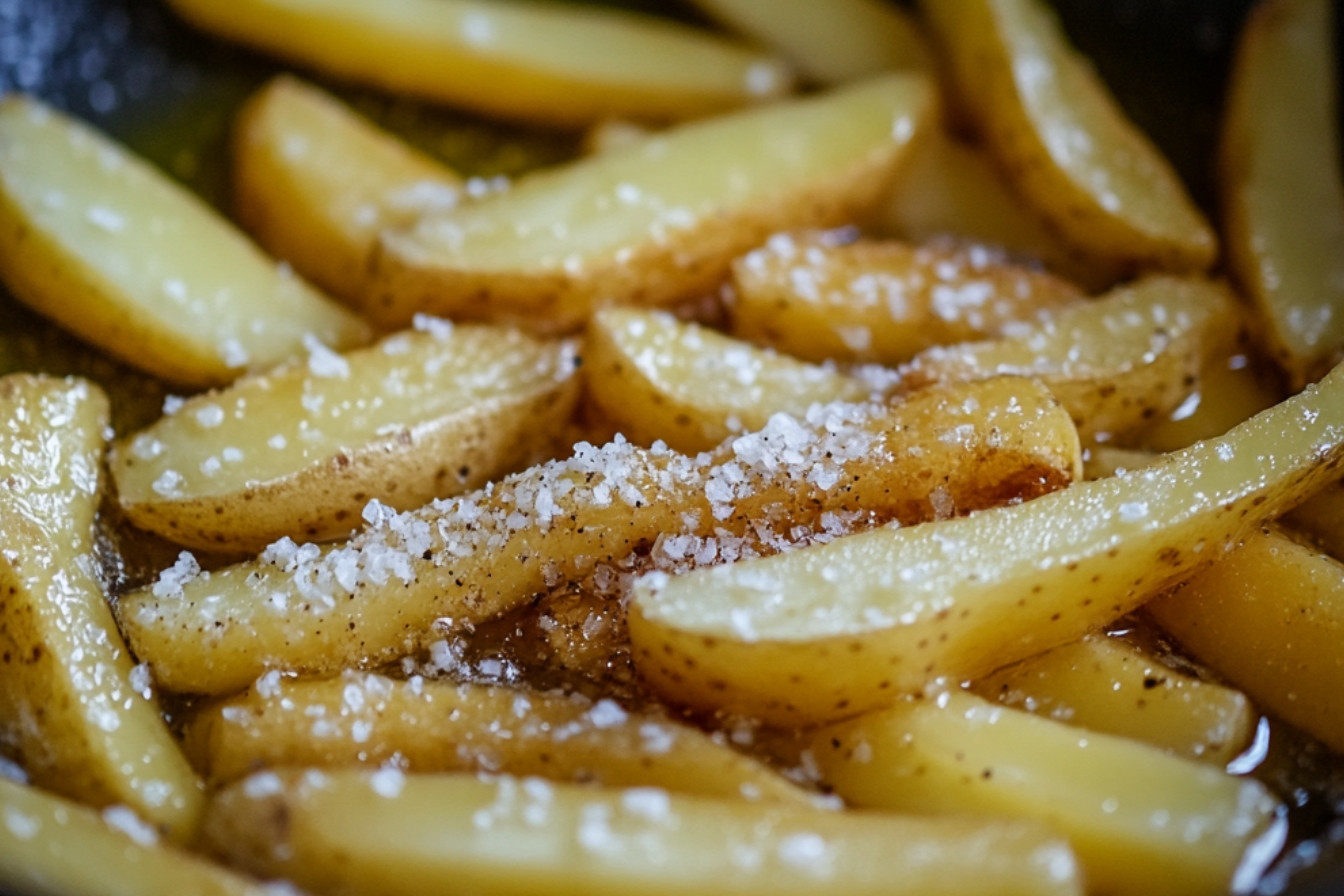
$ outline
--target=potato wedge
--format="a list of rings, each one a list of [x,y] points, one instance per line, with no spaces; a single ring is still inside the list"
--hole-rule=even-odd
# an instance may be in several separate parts
[[[187,191],[90,128],[20,94],[0,100],[0,277],[19,300],[128,364],[188,387],[226,383],[248,368],[269,366],[301,352],[305,336],[337,349],[365,342],[370,332],[360,320],[263,255],[237,231]]]
[[[665,552],[679,547],[684,563],[719,561],[781,549],[803,538],[823,538],[894,519],[906,524],[1036,495],[1068,484],[1080,471],[1080,450],[1072,423],[1047,390],[1032,382],[1008,379],[923,393],[896,407],[820,406],[803,422],[780,414],[767,429],[728,441],[713,452],[692,459],[664,449],[643,450],[621,440],[600,448],[581,444],[573,457],[532,468],[475,493],[399,515],[383,514],[351,542],[326,548],[280,541],[255,561],[201,574],[188,562],[166,570],[154,585],[122,596],[119,603],[122,626],[137,655],[151,663],[161,686],[174,691],[220,694],[245,687],[271,667],[317,673],[391,660],[434,638],[435,626],[478,622],[517,606],[554,583],[583,578],[599,563],[619,561],[662,538]]]
[[[1224,285],[1213,281],[1156,275],[1116,288],[1101,299],[1070,305],[1034,325],[997,339],[928,349],[899,369],[901,389],[916,389],[933,382],[961,381],[1002,374],[1040,377],[1055,393],[1073,416],[1083,442],[1106,441],[1144,430],[1181,405],[1195,389],[1200,372],[1230,343],[1238,320],[1237,301]]]
[[[1257,6],[1243,30],[1228,90],[1228,105],[1222,135],[1220,164],[1228,263],[1264,325],[1255,332],[1297,387],[1322,375],[1344,351],[1344,179],[1340,172],[1341,144],[1338,130],[1333,18],[1337,5],[1329,0],[1278,0]]]
[[[942,896],[980,894],[989,879],[996,893],[1038,896],[1081,893],[1074,857],[1060,840],[1034,824],[866,815],[691,797],[651,788],[604,790],[505,777],[407,775],[391,768],[373,772],[267,771],[223,790],[214,800],[207,825],[207,842],[231,861],[262,875],[281,874],[321,894],[424,894],[450,880],[464,891],[490,896],[521,893],[650,894],[810,894],[828,892]]]
[[[0,527],[5,538],[0,567],[0,746],[19,761],[35,783],[97,807],[123,803],[179,841],[191,836],[203,804],[200,783],[182,755],[151,694],[147,669],[137,668],[121,637],[99,583],[94,547],[94,520],[100,489],[107,407],[103,394],[88,382],[17,375],[0,378]]]
[[[1306,730],[1338,751],[1344,751],[1344,570],[1340,562],[1272,529],[1249,534],[1241,545],[1178,590],[1151,603],[1147,611],[1190,652],[1244,690],[1269,711]]]
[[[845,232],[779,234],[732,264],[730,330],[740,338],[770,346],[809,361],[872,362],[895,366],[929,347],[995,335],[1080,299],[1084,294],[1068,282],[1011,262],[998,253],[981,247],[964,248],[946,244],[915,246],[899,242],[858,239]]]
[[[811,405],[837,401],[860,402],[872,397],[870,387],[830,367],[809,364],[749,344],[695,323],[683,322],[666,312],[626,308],[609,308],[595,314],[585,333],[583,374],[588,397],[605,419],[636,444],[650,445],[659,438],[675,450],[691,454],[710,449],[732,435],[763,428],[777,411],[803,417]]]
[[[626,150],[617,150],[521,178],[511,189],[449,214],[427,216],[412,228],[385,234],[374,259],[367,313],[389,327],[405,323],[417,310],[446,316],[502,320],[537,332],[578,329],[597,306],[609,304],[666,305],[717,287],[733,258],[779,229],[842,224],[880,195],[910,144],[933,113],[935,97],[925,76],[891,75],[821,95],[674,128]]]
[[[467,0],[401,0],[372,4],[359,0],[240,0],[222,5],[211,0],[170,0],[169,6],[196,27],[338,77],[487,114],[550,125],[578,126],[606,117],[623,116],[660,120],[690,118],[784,95],[791,87],[791,73],[779,59],[712,34],[648,16],[552,3],[480,3]]]
[[[1344,366],[1317,384],[1216,438],[1177,452],[1151,468],[1074,485],[1033,500],[923,525],[872,530],[792,552],[673,576],[648,576],[634,586],[628,618],[634,660],[644,679],[671,701],[790,723],[833,719],[881,706],[901,693],[917,692],[938,675],[961,681],[1069,641],[1111,621],[1212,562],[1240,538],[1336,477],[1344,454]]]
[[[1020,195],[1054,226],[1061,238],[1096,260],[1137,271],[1155,268],[1177,273],[1207,270],[1217,255],[1217,238],[1166,161],[1146,136],[1126,118],[1094,70],[1071,46],[1044,0],[964,0],[955,3],[925,2],[920,5],[950,76],[959,110],[966,114]]]
[[[812,731],[805,736],[823,780],[854,806],[900,811],[1024,817],[1045,823],[1065,836],[1076,851],[1090,891],[1125,896],[1221,896],[1257,879],[1282,842],[1287,824],[1275,814],[1280,805],[1261,784],[1125,739],[1091,732],[1082,737],[1075,727],[994,704],[955,690],[931,700],[907,700],[874,714]]]
[[[1336,482],[1327,485],[1280,518],[1281,522],[1295,532],[1303,534],[1316,546],[1334,558],[1344,560],[1344,482]]]
[[[1071,644],[1064,645],[977,679],[970,687],[974,693],[1007,706],[1022,709],[1089,730],[1139,740],[1175,754],[1223,768],[1250,744],[1258,719],[1250,701],[1240,691],[1181,672],[1124,639],[1093,634]]]
[[[131,522],[181,544],[204,549],[258,551],[281,537],[324,540],[345,536],[362,524],[361,514],[371,499],[400,511],[479,487],[534,460],[553,456],[557,437],[577,401],[576,346],[567,342],[545,343],[506,328],[427,321],[421,331],[397,333],[370,347],[339,355],[319,347],[307,358],[189,399],[175,413],[116,443],[110,463],[122,508]]]
[[[235,119],[232,138],[232,169],[233,207],[242,226],[271,254],[292,264],[296,271],[333,296],[357,308],[373,247],[380,229],[410,223],[417,215],[455,206],[463,186],[456,173],[368,121],[325,92],[286,74],[276,77],[249,99]]]
[[[187,893],[203,896],[278,896],[276,891],[208,861],[159,842],[157,831],[124,806],[112,806],[101,812],[0,776],[0,889],[7,893],[51,893],[63,896],[180,896]]]
[[[1285,395],[1276,377],[1270,377],[1244,353],[1234,351],[1229,354],[1215,353],[1205,359],[1196,387],[1182,403],[1134,440],[1145,448],[1154,451],[1171,451],[1186,447],[1197,441],[1221,435],[1234,425],[1271,406]]]
[[[810,0],[692,0],[692,5],[719,23],[774,50],[792,63],[802,77],[815,84],[835,85],[891,71],[929,69],[932,64],[931,54],[913,17],[905,10],[879,0],[830,0],[823,7]]]

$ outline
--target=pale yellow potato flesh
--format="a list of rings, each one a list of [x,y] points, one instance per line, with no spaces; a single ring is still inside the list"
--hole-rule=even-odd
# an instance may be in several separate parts
[[[410,223],[417,215],[455,206],[463,189],[458,174],[368,121],[329,94],[294,77],[281,74],[250,97],[234,120],[231,147],[233,209],[240,223],[258,243],[329,294],[357,308],[364,293],[361,285],[380,229]]]
[[[930,348],[899,369],[902,389],[916,389],[932,382],[961,381],[1002,374],[1040,377],[1056,394],[1073,416],[1083,442],[1104,441],[1142,431],[1181,405],[1196,388],[1201,371],[1228,345],[1239,320],[1237,300],[1224,284],[1200,278],[1155,275],[1118,287],[1101,298],[1076,303],[996,339]]]
[[[1324,487],[1280,518],[1281,522],[1295,531],[1306,535],[1313,544],[1332,557],[1344,560],[1344,483],[1336,482]]]
[[[617,563],[639,549],[655,545],[670,567],[733,560],[891,520],[907,523],[960,513],[1061,488],[1081,473],[1080,449],[1074,425],[1049,392],[1032,381],[1007,378],[923,392],[894,407],[833,405],[819,407],[804,420],[778,415],[765,430],[732,439],[714,451],[691,458],[663,448],[639,449],[620,439],[601,448],[581,444],[572,457],[531,468],[482,490],[399,515],[385,514],[349,542],[327,547],[279,542],[253,561],[200,574],[189,558],[163,573],[155,584],[120,597],[121,624],[137,655],[151,663],[160,686],[173,691],[218,694],[240,689],[271,668],[320,673],[390,661],[434,639],[437,619],[462,626],[519,606],[557,581],[580,580],[601,563]]]
[[[397,333],[370,347],[336,355],[317,346],[308,357],[187,400],[172,414],[115,444],[110,464],[121,506],[130,522],[180,544],[203,549],[256,551],[281,538],[330,541],[364,525],[361,515],[372,498],[395,510],[412,509],[432,500],[476,489],[498,476],[552,455],[577,399],[576,346],[571,342],[545,342],[506,328],[425,321],[421,330]]]
[[[779,234],[732,264],[729,329],[734,335],[812,361],[863,362],[896,365],[933,346],[993,336],[1082,298],[1084,293],[1066,281],[1012,262],[994,250],[937,243],[916,246],[897,241],[864,239],[842,232]]]
[[[1034,823],[920,818],[837,812],[673,794],[654,788],[598,789],[551,783],[535,778],[411,775],[390,768],[372,772],[266,771],[223,790],[214,798],[205,831],[210,846],[255,874],[280,874],[320,894],[424,894],[450,881],[462,891],[491,896],[535,892],[580,893],[596,896],[714,894],[914,894],[940,896],[979,894],[990,878],[996,894],[1031,896],[1082,894],[1076,861],[1061,840]]]
[[[873,391],[862,382],[831,367],[810,364],[746,343],[704,326],[679,320],[668,312],[613,307],[595,313],[584,335],[583,368],[586,396],[611,425],[636,444],[649,445],[660,438],[677,452],[692,453],[711,449],[730,436],[763,428],[778,411],[802,417],[812,404],[839,401],[859,402],[869,399]]]
[[[1200,440],[1219,436],[1235,425],[1271,406],[1284,396],[1281,384],[1245,354],[1234,351],[1229,354],[1214,354],[1205,359],[1195,390],[1173,410],[1137,437],[1136,441],[1149,451],[1171,451],[1186,447]]]
[[[1337,560],[1274,530],[1252,532],[1239,547],[1173,593],[1150,603],[1148,611],[1183,647],[1249,694],[1272,713],[1311,733],[1337,751],[1344,751],[1344,583],[1344,566]]]
[[[1050,223],[1063,240],[1097,261],[1135,271],[1155,268],[1177,272],[1203,271],[1214,262],[1218,249],[1216,237],[1173,170],[1149,139],[1127,118],[1089,63],[1074,50],[1044,0],[962,0],[952,3],[927,0],[920,6],[948,73],[960,111],[967,116],[1018,193]]]
[[[1122,738],[1090,732],[954,691],[928,700],[907,700],[873,714],[803,734],[823,781],[855,806],[925,814],[1005,815],[1040,821],[1065,836],[1076,852],[1090,892],[1130,896],[1220,896],[1254,881],[1282,844],[1285,822],[1276,818],[1279,802],[1259,783]]]
[[[1063,645],[975,680],[970,689],[982,697],[1089,730],[1138,740],[1180,756],[1201,761],[1223,768],[1250,744],[1259,719],[1246,695],[1237,690],[1184,673],[1124,639],[1093,634],[1071,644]]]
[[[6,755],[16,757],[33,782],[94,806],[126,805],[178,841],[191,837],[203,805],[201,786],[160,714],[147,670],[137,665],[124,644],[100,584],[94,543],[107,413],[106,397],[88,382],[16,374],[0,379],[0,527],[5,536],[0,559],[0,743]]]
[[[1153,467],[1074,485],[1036,499],[924,525],[877,529],[779,555],[671,576],[650,576],[635,584],[628,619],[634,660],[643,678],[670,701],[788,723],[833,719],[885,705],[900,693],[917,692],[938,676],[959,682],[1077,638],[1120,617],[1215,560],[1248,533],[1337,477],[1344,450],[1344,371],[1342,366],[1315,385],[1216,438],[1167,456]]]
[[[692,5],[721,24],[774,50],[793,64],[801,76],[814,84],[835,85],[890,71],[930,68],[933,61],[917,22],[906,10],[880,0],[827,0],[823,7],[812,0],[692,0]]]
[[[448,214],[427,215],[411,228],[384,233],[370,276],[367,312],[386,326],[400,325],[418,311],[446,316],[503,320],[531,330],[556,331],[578,329],[598,306],[614,304],[666,305],[716,289],[733,259],[780,229],[843,224],[881,195],[910,144],[933,116],[936,98],[927,77],[912,74],[885,76],[826,93],[684,125],[659,133],[628,149],[608,152],[520,178],[510,189]]]
[[[1262,325],[1256,333],[1296,386],[1317,378],[1337,360],[1344,345],[1344,181],[1340,169],[1341,138],[1338,130],[1333,18],[1337,6],[1330,0],[1275,0],[1254,8],[1243,32],[1232,71],[1220,147],[1221,187],[1228,265],[1252,301]]]
[[[761,762],[739,753],[696,728],[649,712],[627,711],[610,698],[595,702],[579,696],[416,677],[404,680],[351,671],[332,678],[294,680],[272,672],[242,694],[202,709],[186,725],[184,748],[213,786],[265,769],[285,766],[329,768],[394,764],[408,772],[491,772],[605,786],[642,786],[730,799],[765,800],[799,804],[812,802],[812,795]]]
[[[276,891],[206,859],[176,849],[159,841],[157,832],[123,805],[99,811],[0,776],[0,888],[13,893],[51,893],[63,896],[180,896],[186,894],[213,896],[276,896]]]
[[[365,342],[370,332],[364,323],[266,256],[193,194],[89,127],[17,93],[0,101],[0,277],[16,298],[125,363],[187,387],[226,383],[247,369],[268,366],[301,352],[305,336],[338,349]]]
[[[169,6],[195,26],[333,76],[490,115],[573,128],[605,117],[626,116],[659,120],[692,118],[782,96],[792,88],[789,67],[775,57],[714,34],[646,16],[556,3],[478,2],[467,0],[237,0],[224,4],[208,0],[170,0]]]

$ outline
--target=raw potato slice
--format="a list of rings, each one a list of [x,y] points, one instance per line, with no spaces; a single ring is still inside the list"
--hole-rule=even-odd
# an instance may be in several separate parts
[[[732,264],[731,331],[740,338],[763,344],[811,361],[870,362],[895,366],[929,347],[995,335],[1084,297],[1081,291],[1067,282],[1009,261],[998,252],[980,247],[962,248],[947,244],[914,246],[897,241],[854,239],[850,232],[779,234]]]
[[[1264,325],[1257,332],[1296,386],[1315,379],[1331,366],[1344,348],[1344,180],[1341,176],[1334,51],[1334,0],[1276,0],[1256,6],[1243,32],[1229,86],[1229,104],[1223,130],[1220,159],[1228,264],[1252,300]]]
[[[1246,696],[1236,690],[1180,672],[1121,638],[1095,635],[1061,646],[976,680],[971,689],[985,698],[1094,731],[1136,739],[1182,756],[1223,768],[1245,749],[1254,734],[1258,718]]]
[[[676,451],[694,453],[712,448],[731,435],[763,428],[774,413],[783,412],[802,417],[812,404],[839,401],[859,402],[869,399],[872,390],[863,383],[832,368],[812,365],[744,343],[704,326],[680,321],[668,312],[615,308],[597,312],[587,328],[584,353],[585,392],[607,421],[636,444],[649,445],[660,438]]]
[[[203,803],[200,783],[184,759],[151,694],[149,671],[136,665],[123,642],[98,581],[94,545],[94,519],[99,497],[107,404],[103,394],[85,381],[49,379],[19,374],[0,379],[0,526],[5,536],[0,571],[0,747],[21,764],[34,783],[98,807],[121,803],[180,841],[192,836]]]
[[[1144,134],[1128,121],[1090,65],[1071,46],[1044,0],[927,0],[920,6],[947,65],[958,101],[1019,193],[1053,224],[1063,239],[1104,264],[1139,270],[1155,268],[1177,272],[1201,271],[1210,267],[1217,254],[1217,239],[1172,169]]]
[[[1236,541],[1336,477],[1344,454],[1344,365],[1324,380],[1215,439],[1192,446],[1147,469],[1070,486],[1054,494],[953,519],[897,529],[883,528],[788,553],[669,577],[648,576],[634,587],[628,619],[634,659],[642,677],[675,702],[789,723],[834,719],[887,704],[899,693],[917,692],[937,676],[963,681],[1079,637],[1115,619],[1212,562]]]
[[[1143,430],[1179,406],[1194,391],[1201,371],[1231,343],[1240,316],[1236,300],[1226,287],[1214,281],[1158,275],[1117,288],[1100,299],[1078,303],[999,339],[929,349],[899,370],[902,389],[917,389],[934,382],[954,382],[1006,374],[1040,377],[1070,412],[1084,442],[1103,441]]]
[[[0,275],[16,297],[83,338],[129,364],[183,385],[195,387],[227,383],[246,369],[269,366],[301,352],[305,336],[342,349],[367,340],[367,326],[264,255],[193,195],[98,133],[28,97],[14,95],[0,101]]]
[[[230,860],[261,875],[282,875],[315,892],[327,894],[424,894],[451,880],[458,890],[490,896],[553,892],[590,894],[594,896],[720,894],[775,896],[819,893],[956,896],[984,893],[987,879],[999,896],[1059,896],[1082,893],[1072,852],[1057,837],[1028,822],[906,818],[734,802],[674,794],[652,788],[610,790],[553,784],[537,779],[407,775],[391,768],[373,772],[264,772],[223,790],[214,800],[207,825],[207,843]]]
[[[439,637],[434,626],[472,624],[517,607],[558,582],[583,579],[600,563],[616,563],[657,542],[665,553],[704,563],[755,555],[895,519],[905,524],[1023,499],[1064,486],[1080,473],[1080,449],[1072,423],[1047,390],[1033,382],[1008,378],[922,393],[895,407],[830,405],[816,408],[803,422],[780,414],[766,429],[734,439],[694,459],[664,449],[640,450],[621,440],[602,447],[579,445],[573,457],[532,468],[477,492],[401,515],[381,514],[354,540],[331,548],[278,542],[255,561],[199,575],[189,558],[163,573],[153,586],[124,595],[119,602],[123,629],[139,656],[152,664],[160,686],[180,692],[223,693],[240,689],[271,668],[320,673],[389,661]]]
[[[1271,712],[1304,729],[1338,751],[1344,751],[1344,593],[1344,569],[1340,562],[1271,529],[1252,534],[1235,550],[1175,592],[1150,603],[1149,613],[1189,651],[1244,690]]]
[[[460,106],[485,114],[551,125],[578,126],[606,117],[624,116],[648,119],[691,118],[782,95],[791,88],[791,74],[780,60],[713,34],[646,16],[556,3],[478,2],[463,0],[235,0],[224,5],[212,0],[170,0],[169,5],[195,26],[341,78],[372,84],[390,91]]]
[[[289,262],[297,271],[330,294],[358,308],[371,253],[380,229],[407,224],[420,214],[452,207],[459,198],[461,182],[454,172],[367,121],[333,97],[288,75],[273,79],[247,102],[235,121],[232,144],[232,182],[235,213],[248,232],[273,255]]]
[[[385,234],[374,264],[368,313],[389,327],[406,322],[418,310],[450,317],[489,318],[543,332],[580,328],[596,307],[608,304],[666,305],[716,288],[732,260],[780,229],[843,224],[881,195],[913,139],[934,113],[935,96],[925,76],[887,76],[833,92],[683,126],[658,134],[626,150],[615,150],[522,178],[509,190],[448,214],[427,216],[412,228]]]
[[[1286,824],[1275,816],[1279,804],[1261,784],[1124,739],[1093,733],[1081,736],[1075,727],[999,706],[964,693],[948,692],[933,700],[912,700],[856,720],[818,729],[805,736],[823,781],[849,802],[860,807],[929,814],[1007,815],[1039,821],[1064,834],[1077,853],[1090,892],[1132,896],[1214,896],[1245,891],[1280,847]]]
[[[124,806],[115,806],[99,812],[0,776],[0,889],[7,893],[57,893],[63,896],[180,896],[187,893],[203,896],[276,896],[277,890],[249,880],[218,865],[160,843],[156,831]]]
[[[395,333],[374,346],[339,355],[317,346],[309,357],[188,400],[177,411],[116,445],[110,462],[121,505],[131,522],[186,546],[258,551],[281,537],[324,540],[343,536],[362,525],[361,513],[372,498],[398,511],[480,487],[497,476],[554,453],[556,437],[577,401],[575,345],[567,342],[545,343],[508,329],[428,321],[425,331]]]
[[[793,63],[803,77],[815,84],[834,85],[890,71],[930,68],[930,53],[915,21],[905,10],[879,0],[830,0],[821,6],[813,0],[692,0],[692,5],[729,28],[759,41]]]
[[[738,753],[695,728],[652,714],[627,712],[615,702],[502,687],[415,678],[405,682],[369,673],[347,672],[336,678],[294,681],[270,672],[248,691],[203,710],[186,726],[185,749],[213,784],[225,783],[261,769],[286,766],[333,768],[360,765],[372,767],[392,763],[409,772],[491,772],[609,786],[644,786],[724,798],[809,803],[810,794],[762,763]]]

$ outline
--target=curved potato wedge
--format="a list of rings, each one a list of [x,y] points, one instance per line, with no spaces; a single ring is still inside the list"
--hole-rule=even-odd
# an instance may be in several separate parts
[[[1220,159],[1228,264],[1251,299],[1264,326],[1255,331],[1296,387],[1320,377],[1344,351],[1344,181],[1340,169],[1341,147],[1338,129],[1333,17],[1338,6],[1331,0],[1277,0],[1256,6],[1243,32],[1230,80]]]
[[[767,552],[894,519],[907,524],[1028,497],[1064,486],[1080,473],[1080,450],[1073,424],[1046,389],[1029,381],[1007,379],[923,392],[894,407],[832,405],[815,408],[803,422],[781,414],[764,430],[742,436],[695,458],[618,441],[599,449],[581,444],[573,457],[534,467],[477,492],[402,514],[383,513],[352,541],[329,548],[279,542],[254,561],[202,574],[181,565],[165,572],[153,586],[124,595],[119,602],[121,623],[138,656],[151,663],[160,686],[181,692],[223,693],[244,687],[270,668],[321,673],[394,659],[435,638],[435,625],[471,624],[516,607],[553,583],[581,579],[599,563],[616,562],[661,539],[665,552],[679,544],[685,562],[711,562]]]
[[[583,372],[588,396],[606,420],[635,444],[650,445],[660,438],[677,452],[692,453],[711,449],[730,436],[763,428],[777,411],[803,417],[811,405],[836,401],[859,402],[869,399],[871,391],[865,384],[832,368],[813,365],[754,346],[695,323],[678,321],[671,313],[613,307],[597,313],[590,322],[585,336]]]
[[[267,771],[223,790],[214,800],[207,825],[208,845],[231,861],[262,875],[281,875],[320,893],[424,894],[451,880],[462,891],[492,896],[554,892],[598,896],[711,894],[809,896],[818,892],[960,896],[983,893],[987,879],[1002,896],[1062,896],[1081,893],[1075,860],[1062,841],[1034,823],[908,818],[746,803],[670,794],[653,788],[595,789],[531,779],[412,775],[386,768],[375,772]]]
[[[641,675],[669,700],[791,724],[834,719],[884,705],[901,693],[915,693],[940,675],[959,682],[1081,636],[1113,620],[1211,563],[1236,541],[1336,477],[1344,454],[1344,370],[1343,365],[1312,387],[1227,432],[1127,475],[1077,483],[1054,494],[956,519],[903,528],[880,528],[779,555],[672,576],[647,576],[634,587],[628,618],[634,660]]]
[[[1066,241],[1100,261],[1136,271],[1155,268],[1179,273],[1207,270],[1217,255],[1217,239],[1166,160],[1139,129],[1128,121],[1090,65],[1074,51],[1044,0],[926,0],[920,7],[944,58],[961,111],[967,114],[1019,193],[1049,221]]]
[[[479,325],[454,326],[434,321],[424,331],[396,333],[373,346],[339,355],[318,347],[306,358],[185,401],[175,413],[116,443],[110,462],[121,505],[129,520],[178,543],[204,549],[260,550],[280,537],[325,540],[350,534],[371,498],[400,511],[473,489],[536,458],[552,456],[555,438],[577,401],[576,346],[567,342],[544,343],[515,331]]]
[[[305,336],[338,349],[365,342],[371,333],[360,320],[263,255],[236,230],[187,191],[101,135],[30,98],[16,95],[0,100],[0,275],[18,299],[126,363],[180,384],[200,387],[228,382],[248,368],[269,366],[301,352]]]
[[[581,327],[597,306],[612,304],[666,305],[717,288],[733,259],[779,229],[843,224],[881,195],[910,143],[934,113],[935,96],[926,77],[913,74],[888,76],[830,92],[673,128],[623,150],[615,150],[521,178],[507,191],[447,214],[425,216],[412,228],[385,233],[374,260],[366,311],[385,325],[398,326],[420,311],[446,316],[507,321],[532,331],[566,331]]]
[[[486,114],[558,126],[579,126],[604,117],[622,116],[664,120],[696,117],[787,94],[792,74],[778,59],[710,33],[646,16],[552,3],[481,3],[468,0],[320,0],[234,0],[224,5],[211,0],[170,0],[169,6],[195,26],[341,78],[372,84],[390,91],[468,108]]]

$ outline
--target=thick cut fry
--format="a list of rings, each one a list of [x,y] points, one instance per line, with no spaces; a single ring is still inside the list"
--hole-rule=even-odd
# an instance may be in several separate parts
[[[925,76],[888,76],[834,92],[684,126],[661,133],[629,149],[593,156],[521,179],[511,189],[449,214],[424,217],[414,228],[384,234],[371,277],[368,313],[387,325],[403,323],[419,310],[448,316],[506,320],[531,330],[572,330],[582,325],[595,307],[606,304],[668,304],[715,288],[723,278],[732,259],[782,228],[839,225],[880,196],[909,144],[932,116],[935,97]]]
[[[1101,299],[1074,304],[1035,324],[998,339],[929,349],[900,369],[902,389],[915,389],[932,382],[963,381],[1004,374],[1040,377],[1070,410],[1084,442],[1103,441],[1141,431],[1180,405],[1194,390],[1201,370],[1229,344],[1238,319],[1235,299],[1222,284],[1201,279],[1152,276],[1114,290]]]
[[[20,762],[35,783],[96,806],[124,803],[178,840],[191,836],[202,805],[201,785],[180,752],[151,695],[148,671],[135,665],[122,640],[98,582],[94,543],[94,519],[99,495],[107,411],[104,395],[86,382],[13,375],[0,380],[0,529],[5,535],[0,560],[0,745]]]
[[[1249,701],[1242,692],[1185,674],[1120,638],[1095,635],[1051,650],[978,679],[972,686],[972,691],[1011,707],[1024,709],[1083,728],[1139,740],[1173,753],[1223,767],[1242,752],[1250,742],[1258,720]]]
[[[259,874],[281,874],[319,894],[424,894],[450,881],[462,891],[493,896],[521,893],[582,893],[594,896],[716,894],[914,894],[940,896],[980,894],[990,880],[997,895],[1050,896],[1081,893],[1074,856],[1061,841],[1035,824],[840,813],[685,796],[651,788],[604,790],[552,784],[539,779],[418,776],[387,769],[375,772],[265,772],[224,790],[214,800],[206,829],[210,845],[229,859]]]
[[[100,812],[0,777],[0,889],[7,893],[49,893],[64,896],[181,896],[188,893],[203,896],[277,896],[276,889],[258,884],[201,858],[174,849],[159,842],[157,831],[124,806],[114,806]]]
[[[922,34],[909,12],[881,0],[830,0],[823,6],[812,0],[692,0],[692,5],[733,30],[762,43],[793,63],[803,77],[816,84],[834,85],[890,71],[930,68],[932,62]]]
[[[1083,293],[1065,281],[1009,262],[992,250],[941,245],[914,246],[894,241],[852,240],[844,232],[777,235],[732,265],[731,331],[741,338],[770,346],[810,361],[873,362],[895,366],[929,347],[1000,334],[1004,329],[1081,298]]]
[[[1243,536],[1337,476],[1344,453],[1344,365],[1317,384],[1228,432],[1126,475],[1079,483],[1054,494],[956,519],[897,529],[883,528],[785,554],[672,576],[650,576],[635,585],[628,618],[634,659],[642,676],[672,701],[786,722],[833,719],[883,705],[901,692],[917,692],[935,676],[964,681],[1078,637],[1115,619],[1212,562]]]
[[[294,681],[271,672],[245,693],[205,709],[189,722],[184,748],[213,784],[228,782],[264,768],[293,766],[329,768],[392,763],[410,772],[494,772],[608,786],[644,786],[725,798],[807,803],[810,794],[760,762],[740,754],[696,729],[653,714],[627,712],[609,698],[593,702],[583,698],[508,688],[412,678],[404,682],[369,673],[348,672],[336,678]]]
[[[1296,386],[1315,379],[1335,362],[1344,346],[1344,181],[1341,177],[1334,52],[1334,0],[1274,0],[1254,9],[1242,34],[1229,86],[1229,104],[1222,135],[1220,162],[1228,264],[1251,299],[1264,326],[1256,332]]]
[[[171,0],[169,5],[195,26],[333,75],[491,115],[561,126],[578,126],[612,115],[664,120],[690,118],[780,96],[791,88],[790,70],[778,59],[714,35],[645,16],[552,3],[476,2],[465,0],[237,0],[223,5],[211,0]]]
[[[1062,238],[1099,261],[1137,270],[1152,268],[1182,272],[1205,270],[1216,259],[1217,239],[1167,162],[1149,140],[1127,119],[1089,64],[1074,51],[1044,0],[928,0],[920,5],[950,74],[957,100],[1019,193],[1056,228]]]
[[[600,449],[581,444],[574,457],[533,468],[478,492],[401,515],[384,514],[351,542],[330,548],[279,542],[253,562],[198,575],[189,561],[165,572],[154,586],[121,597],[122,626],[138,655],[152,664],[161,686],[178,691],[220,693],[245,687],[270,667],[321,673],[393,659],[431,638],[436,620],[469,624],[511,609],[556,582],[582,579],[599,563],[619,561],[656,541],[700,562],[727,560],[894,519],[905,524],[1029,497],[1065,485],[1081,471],[1076,431],[1053,397],[1036,383],[1006,378],[977,385],[923,393],[892,409],[838,405],[817,407],[804,422],[780,414],[764,431],[745,435],[696,458],[614,442]]]
[[[273,79],[247,102],[235,122],[232,145],[232,180],[234,208],[241,223],[260,244],[330,294],[357,306],[377,233],[385,227],[405,225],[421,214],[455,206],[460,194],[460,180],[454,172],[373,125],[329,95],[288,75]]]
[[[805,736],[823,781],[855,806],[902,811],[1023,817],[1041,821],[1066,836],[1076,851],[1090,891],[1121,896],[1220,896],[1254,881],[1281,845],[1285,824],[1274,817],[1279,804],[1262,785],[1128,740],[1095,733],[1082,736],[1068,725],[991,704],[965,693],[949,692],[933,700],[910,700],[862,718],[815,730]]]
[[[587,395],[608,422],[636,444],[649,445],[660,438],[678,452],[693,453],[713,448],[731,435],[763,428],[775,412],[804,416],[813,403],[868,400],[872,390],[863,383],[832,368],[812,365],[753,346],[700,325],[680,321],[668,312],[615,308],[597,312],[586,331],[583,368]]]
[[[1188,650],[1244,690],[1273,713],[1312,733],[1337,751],[1344,751],[1344,565],[1274,530],[1250,534],[1242,545],[1178,590],[1149,604],[1149,612]]]
[[[577,400],[575,345],[540,342],[516,331],[484,326],[455,326],[438,321],[425,323],[425,331],[394,334],[373,347],[338,355],[318,347],[305,361],[297,361],[186,401],[176,412],[117,444],[111,462],[122,508],[132,522],[181,544],[208,549],[260,550],[281,537],[323,540],[350,534],[371,498],[399,511],[476,488],[531,461],[552,456],[557,436]]]
[[[184,385],[201,386],[227,382],[247,368],[268,366],[301,352],[305,336],[339,349],[365,341],[369,332],[362,322],[271,260],[191,194],[98,133],[26,97],[15,95],[0,102],[0,276],[18,299],[126,363]]]

